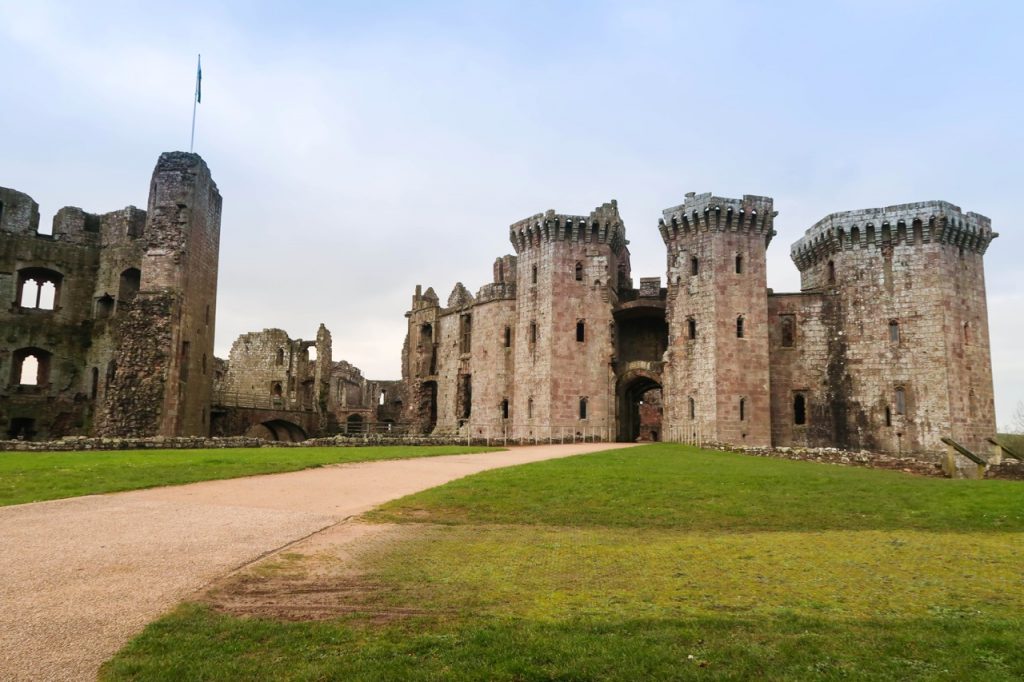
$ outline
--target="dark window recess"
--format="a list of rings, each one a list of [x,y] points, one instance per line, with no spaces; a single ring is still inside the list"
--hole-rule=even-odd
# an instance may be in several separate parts
[[[695,318],[687,318],[688,339],[697,339],[697,324]]]
[[[583,281],[583,265],[581,262],[577,262],[575,266],[575,281]]]
[[[527,411],[527,416],[532,419],[533,415],[533,406],[534,402],[532,397],[528,398]]]
[[[888,427],[892,426],[892,411],[890,407],[886,405],[885,410],[885,425]]]
[[[536,321],[531,321],[530,325],[529,334],[529,339],[531,344],[535,344],[538,339],[538,329]]]
[[[90,397],[95,400],[98,394],[99,382],[99,369],[94,367],[91,371],[91,378]]]
[[[276,355],[276,362],[275,360],[277,366],[283,366],[284,362],[284,349],[278,349]]]
[[[744,319],[741,315],[736,320],[736,334],[737,338],[744,338]]]
[[[739,403],[739,417],[740,421],[744,421],[746,414],[746,402],[745,398],[740,398]]]
[[[795,315],[786,314],[780,316],[781,342],[781,347],[793,347],[795,344]]]
[[[502,402],[500,407],[502,418],[507,420],[509,417],[509,401],[506,397]]]
[[[698,257],[694,256],[690,260],[690,272],[691,276],[695,276],[699,274],[699,262]]]
[[[471,350],[472,334],[472,316],[469,314],[465,314],[460,317],[460,353],[469,353]]]
[[[693,397],[688,397],[688,412],[690,420],[694,420],[696,413],[695,405],[695,401]]]
[[[122,272],[119,279],[118,300],[122,302],[128,302],[133,301],[140,289],[141,285],[141,273],[139,269],[135,268],[128,268]]]
[[[743,255],[736,255],[735,260],[735,274],[743,274]]]
[[[899,387],[895,389],[895,409],[897,415],[904,415],[906,412],[906,405],[905,388]]]
[[[889,339],[891,343],[899,344],[901,339],[900,330],[900,324],[894,320],[889,322]]]
[[[578,321],[576,325],[576,342],[584,342],[585,338],[585,321]]]
[[[794,394],[793,407],[793,417],[795,425],[802,425],[806,424],[806,400],[805,395],[801,393]]]
[[[835,284],[836,280],[836,274],[834,261],[829,261],[827,267],[828,284]]]
[[[581,420],[587,418],[587,398],[581,398],[579,402],[579,417]]]
[[[531,284],[537,284],[538,278],[538,269],[537,265],[533,265],[531,271]]]
[[[467,374],[462,374],[460,378],[458,389],[458,413],[461,419],[467,419],[470,417],[472,408],[472,384],[471,375]]]
[[[104,295],[96,300],[96,304],[95,315],[96,319],[104,319],[108,318],[113,314],[115,306],[115,301],[113,297],[109,295]]]
[[[506,326],[504,329],[504,348],[511,348],[512,336],[512,331],[510,326]]]
[[[180,379],[183,382],[188,381],[189,373],[190,347],[190,341],[183,341],[181,345],[181,349],[179,373]]]

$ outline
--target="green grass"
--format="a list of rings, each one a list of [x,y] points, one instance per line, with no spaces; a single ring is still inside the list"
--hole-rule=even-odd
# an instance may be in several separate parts
[[[1015,482],[926,479],[897,473],[707,452],[681,446],[655,445],[486,472],[387,504],[371,517],[404,524],[408,538],[368,548],[359,558],[369,592],[355,605],[366,613],[320,623],[288,623],[226,616],[201,605],[186,604],[150,626],[102,670],[104,679],[588,680],[683,679],[874,679],[1015,680],[1024,677],[1024,488]],[[373,616],[405,609],[424,614],[380,623]],[[318,558],[297,556],[288,561],[291,572]]]
[[[454,446],[388,446],[384,447],[236,448],[189,450],[102,451],[60,452],[0,452],[0,506],[94,494],[297,470],[337,463],[430,456],[489,451],[497,448]]]

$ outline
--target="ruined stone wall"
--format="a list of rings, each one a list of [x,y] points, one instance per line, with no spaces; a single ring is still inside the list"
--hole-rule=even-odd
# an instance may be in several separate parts
[[[128,307],[127,326],[116,338],[114,356],[116,371],[107,386],[107,400],[99,416],[98,431],[105,435],[197,435],[209,432],[214,328],[221,207],[221,199],[206,164],[198,155],[180,152],[162,153],[153,174],[144,231],[146,247],[140,270],[140,290]],[[147,384],[144,400],[140,400],[138,386],[132,382],[145,375]],[[159,392],[159,407],[151,404]]]
[[[818,222],[791,250],[805,288],[835,292],[837,311],[832,336],[836,341],[830,358],[829,379],[843,408],[845,424],[837,424],[837,446],[897,452],[933,451],[941,448],[940,437],[952,436],[970,448],[984,449],[984,437],[995,431],[982,256],[993,236],[988,219],[940,201],[834,214]]]
[[[665,426],[667,437],[675,439],[702,439],[758,445],[771,444],[765,251],[772,234],[772,199],[749,195],[740,200],[690,194],[683,205],[665,210],[660,230],[669,252],[669,289],[667,313],[670,343],[665,372]],[[743,319],[743,338],[737,335],[738,318]]]

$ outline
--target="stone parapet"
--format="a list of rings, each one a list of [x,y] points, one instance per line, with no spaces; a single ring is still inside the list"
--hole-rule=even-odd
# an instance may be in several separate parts
[[[553,210],[537,214],[514,223],[510,226],[510,240],[518,253],[546,241],[568,241],[609,244],[615,251],[626,244],[624,226],[618,211],[616,200],[612,200],[592,210],[589,216],[570,215],[557,213]]]
[[[837,252],[859,248],[881,247],[888,244],[920,244],[938,243],[951,245],[983,255],[989,244],[999,234],[992,231],[990,218],[973,212],[965,213],[957,206],[945,201],[927,201],[883,207],[833,213],[815,223],[791,248],[791,257],[801,271]]]
[[[691,192],[686,194],[685,203],[663,210],[663,216],[659,221],[659,230],[666,245],[671,246],[681,238],[692,233],[714,231],[744,231],[765,234],[765,246],[775,234],[772,221],[777,214],[773,209],[773,198],[755,195],[744,195],[742,199],[718,197],[708,193],[698,194]]]

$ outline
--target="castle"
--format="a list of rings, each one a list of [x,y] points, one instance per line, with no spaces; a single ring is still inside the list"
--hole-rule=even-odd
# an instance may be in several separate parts
[[[216,309],[217,268],[222,200],[208,168],[198,155],[175,152],[161,155],[153,172],[147,210],[130,207],[97,216],[69,206],[55,214],[52,235],[38,234],[39,207],[28,195],[0,187],[0,296],[6,303],[0,314],[0,438],[44,439],[86,433],[108,436],[161,436],[202,434],[209,432],[210,394]]]
[[[736,199],[689,193],[681,205],[665,210],[658,227],[667,250],[667,282],[643,277],[634,289],[624,227],[614,200],[583,216],[545,212],[512,224],[509,235],[516,253],[495,260],[493,281],[473,295],[459,282],[443,307],[434,291],[417,287],[409,313],[402,369],[407,397],[404,419],[426,432],[521,440],[581,438],[706,442],[753,446],[827,446],[898,453],[940,450],[943,436],[980,450],[996,428],[982,256],[994,236],[989,219],[940,200],[831,214],[812,226],[790,251],[802,277],[800,293],[775,293],[766,287],[766,251],[775,233],[773,199],[757,195]]]
[[[97,216],[69,206],[55,215],[52,234],[40,234],[38,205],[26,194],[0,187],[0,293],[9,303],[0,313],[0,437],[43,440],[80,435],[119,437],[242,435],[295,442],[311,435],[400,430],[469,438],[529,440],[662,440],[759,446],[830,446],[900,453],[937,450],[945,436],[979,451],[996,431],[982,256],[995,235],[987,218],[940,201],[832,214],[812,226],[790,251],[803,279],[800,293],[776,294],[767,288],[765,254],[774,233],[773,199],[754,195],[736,199],[689,194],[683,204],[666,210],[658,226],[667,250],[667,281],[642,277],[634,289],[624,227],[614,200],[583,217],[545,212],[512,224],[509,235],[516,253],[495,260],[493,280],[474,295],[457,283],[443,308],[434,290],[417,287],[408,316],[401,381],[367,380],[356,367],[332,360],[330,332],[321,324],[314,340],[293,339],[277,328],[241,335],[225,361],[213,356],[222,200],[206,163],[195,153],[161,154],[153,173],[147,211],[131,207]]]

